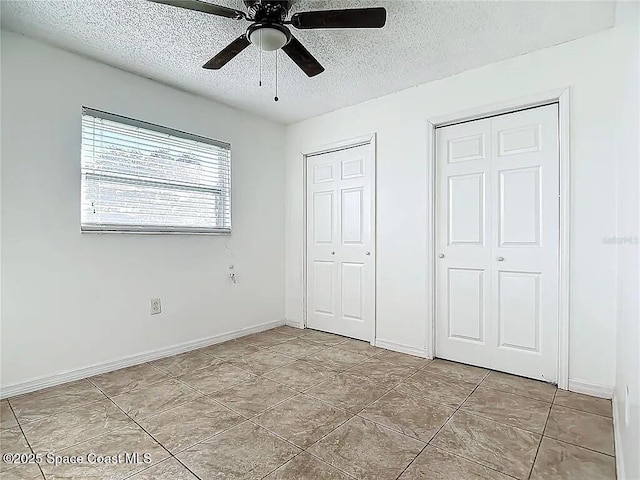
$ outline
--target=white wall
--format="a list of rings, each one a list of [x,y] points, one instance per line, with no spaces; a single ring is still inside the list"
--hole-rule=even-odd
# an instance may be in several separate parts
[[[618,135],[616,139],[617,179],[617,235],[621,243],[616,244],[617,257],[617,324],[616,369],[614,401],[615,425],[618,471],[620,479],[640,479],[640,273],[640,245],[635,243],[640,235],[640,114],[640,4],[635,1],[618,5],[617,15],[620,27],[628,41],[628,48],[619,50],[619,60],[624,69],[618,83],[621,95],[617,120],[615,124]],[[625,387],[629,387],[629,398],[625,400]],[[628,407],[628,420],[625,412]]]
[[[284,127],[256,117],[62,51],[12,33],[2,32],[2,148],[2,388],[50,375],[269,322],[284,319]],[[233,232],[232,236],[80,234],[80,124],[83,105],[231,142],[233,173]],[[162,315],[149,316],[149,299],[160,296],[163,308]],[[229,264],[234,264],[239,283],[232,286],[227,276]]]
[[[287,127],[286,300],[286,318],[289,323],[301,322],[303,317],[302,259],[303,247],[303,166],[300,152],[316,146],[377,131],[377,339],[416,349],[425,349],[426,337],[428,272],[427,267],[426,120],[433,117],[571,85],[571,121],[572,217],[571,272],[570,379],[585,386],[611,390],[614,383],[616,334],[616,249],[603,244],[602,238],[616,233],[615,167],[612,158],[614,105],[619,96],[619,76],[621,68],[614,54],[616,49],[625,47],[620,31],[616,28],[582,39],[469,71],[295,124]]]

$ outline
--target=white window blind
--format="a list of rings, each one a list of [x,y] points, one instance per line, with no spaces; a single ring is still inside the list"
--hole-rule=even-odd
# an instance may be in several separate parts
[[[82,114],[81,201],[81,231],[89,231],[214,233],[231,233],[231,159],[229,144],[179,131],[91,109],[85,107]]]

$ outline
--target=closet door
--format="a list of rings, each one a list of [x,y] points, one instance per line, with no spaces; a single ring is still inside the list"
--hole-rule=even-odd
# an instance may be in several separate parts
[[[481,120],[437,129],[437,197],[436,224],[437,237],[436,264],[437,356],[475,365],[490,367],[491,299],[491,269],[492,261],[490,228],[491,224],[490,194],[492,190],[490,119]]]
[[[492,368],[524,376],[553,382],[557,382],[558,336],[559,249],[559,169],[558,112],[557,105],[551,105],[491,118],[492,144],[493,210],[492,233],[492,301],[493,309]]]
[[[374,186],[372,145],[368,144],[307,158],[307,327],[368,341],[372,340],[375,306],[375,276],[373,192]]]
[[[437,197],[436,352],[437,356],[551,382],[557,381],[558,286],[559,249],[559,162],[557,105],[551,105],[437,129]]]

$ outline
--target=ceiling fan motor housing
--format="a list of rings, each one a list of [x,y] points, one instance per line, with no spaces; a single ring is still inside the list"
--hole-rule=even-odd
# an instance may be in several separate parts
[[[252,44],[264,51],[273,51],[281,48],[288,44],[291,38],[291,34],[288,28],[283,25],[292,3],[291,1],[273,1],[245,0],[245,4],[249,11],[250,17],[255,21],[247,30],[246,36]]]
[[[269,23],[274,23],[283,24],[293,3],[292,1],[285,1],[269,0],[265,1],[261,0],[243,0],[249,12],[249,16],[256,22]]]

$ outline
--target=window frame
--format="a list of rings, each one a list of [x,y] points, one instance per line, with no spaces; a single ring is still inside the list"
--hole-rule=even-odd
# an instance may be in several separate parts
[[[81,137],[80,146],[80,229],[81,233],[96,234],[109,233],[122,234],[149,235],[218,235],[229,236],[233,233],[232,182],[232,147],[231,143],[214,139],[172,128],[88,107],[83,105],[81,117],[86,115],[131,126],[145,129],[179,138],[215,146],[228,150],[229,165],[228,169],[229,181],[228,193],[229,211],[228,217],[229,221],[228,227],[215,227],[207,228],[199,227],[132,225],[115,224],[83,225],[82,218],[83,199],[82,186],[84,179],[82,153],[83,141]]]

